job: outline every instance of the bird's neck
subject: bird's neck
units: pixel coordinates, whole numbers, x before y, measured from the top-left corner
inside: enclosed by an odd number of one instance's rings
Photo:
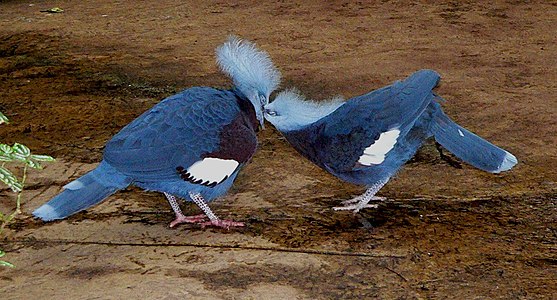
[[[259,123],[257,119],[255,109],[252,103],[240,92],[236,89],[231,90],[236,96],[236,100],[241,112],[244,117],[244,121],[246,125],[252,129],[257,132],[259,129]]]
[[[345,103],[340,101],[321,102],[306,101],[297,103],[295,113],[290,114],[289,117],[288,124],[283,124],[287,127],[288,131],[293,130],[298,130],[316,122],[332,113]]]

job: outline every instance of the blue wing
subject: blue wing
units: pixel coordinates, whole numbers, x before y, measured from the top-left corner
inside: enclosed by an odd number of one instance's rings
[[[356,166],[359,158],[363,153],[364,149],[374,143],[379,137],[383,133],[394,128],[400,130],[400,139],[404,137],[434,98],[432,91],[441,77],[435,72],[430,70],[422,70],[413,74],[402,82],[398,81],[391,85],[361,96],[351,99],[330,115],[315,123],[316,133],[317,155],[327,169],[332,169],[338,171],[350,171]]]
[[[186,168],[202,158],[204,154],[216,151],[219,146],[219,135],[222,128],[233,121],[240,112],[237,102],[237,96],[232,92],[203,87],[204,88],[191,88],[164,100],[126,126],[107,143],[104,153],[104,159],[117,170],[137,181],[150,181],[175,180],[178,175],[175,167],[182,166]]]

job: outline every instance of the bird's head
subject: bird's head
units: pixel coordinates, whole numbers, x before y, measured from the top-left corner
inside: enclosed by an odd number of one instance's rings
[[[340,97],[335,97],[330,100],[317,102],[308,100],[295,89],[290,89],[281,92],[275,97],[274,101],[264,106],[264,113],[265,119],[274,125],[279,131],[284,132],[300,129],[319,120],[335,111],[339,107],[344,104],[344,100]]]
[[[232,79],[237,90],[239,90],[244,96],[248,98],[255,108],[256,116],[262,127],[264,122],[263,111],[263,106],[269,102],[270,95],[278,86],[280,82],[280,73],[273,64],[267,53],[257,48],[255,44],[241,39],[234,36],[230,36],[227,41],[216,50],[217,62],[223,72],[229,75]]]

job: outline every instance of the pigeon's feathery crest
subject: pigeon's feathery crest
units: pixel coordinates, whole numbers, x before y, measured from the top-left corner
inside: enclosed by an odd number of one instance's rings
[[[344,104],[344,100],[341,96],[337,96],[331,99],[318,102],[306,99],[297,89],[291,88],[279,93],[272,102],[265,106],[265,113],[277,114],[268,119],[280,132],[295,130],[315,122],[324,117],[330,114]]]
[[[268,54],[264,51],[258,49],[254,43],[243,40],[235,36],[230,36],[227,41],[216,49],[217,62],[223,72],[229,75],[232,79],[236,88],[246,96],[252,103],[256,110],[257,118],[262,125],[264,121],[262,107],[268,103],[270,94],[279,86],[281,74],[273,64]]]

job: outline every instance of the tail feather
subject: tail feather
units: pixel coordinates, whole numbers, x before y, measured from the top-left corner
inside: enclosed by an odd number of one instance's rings
[[[45,221],[50,221],[65,218],[99,203],[120,189],[124,188],[132,182],[125,176],[119,173],[103,161],[97,168],[64,186],[64,190],[59,194],[33,212],[33,215]]]
[[[428,69],[422,69],[415,72],[405,79],[404,82],[421,88],[424,91],[430,92],[432,90],[436,87],[441,79],[441,76],[436,71]]]
[[[441,106],[435,112],[431,128],[433,134],[436,141],[453,154],[467,163],[482,170],[494,173],[498,173],[509,170],[517,164],[517,158],[507,151],[498,147],[460,126],[453,121],[442,111]]]

